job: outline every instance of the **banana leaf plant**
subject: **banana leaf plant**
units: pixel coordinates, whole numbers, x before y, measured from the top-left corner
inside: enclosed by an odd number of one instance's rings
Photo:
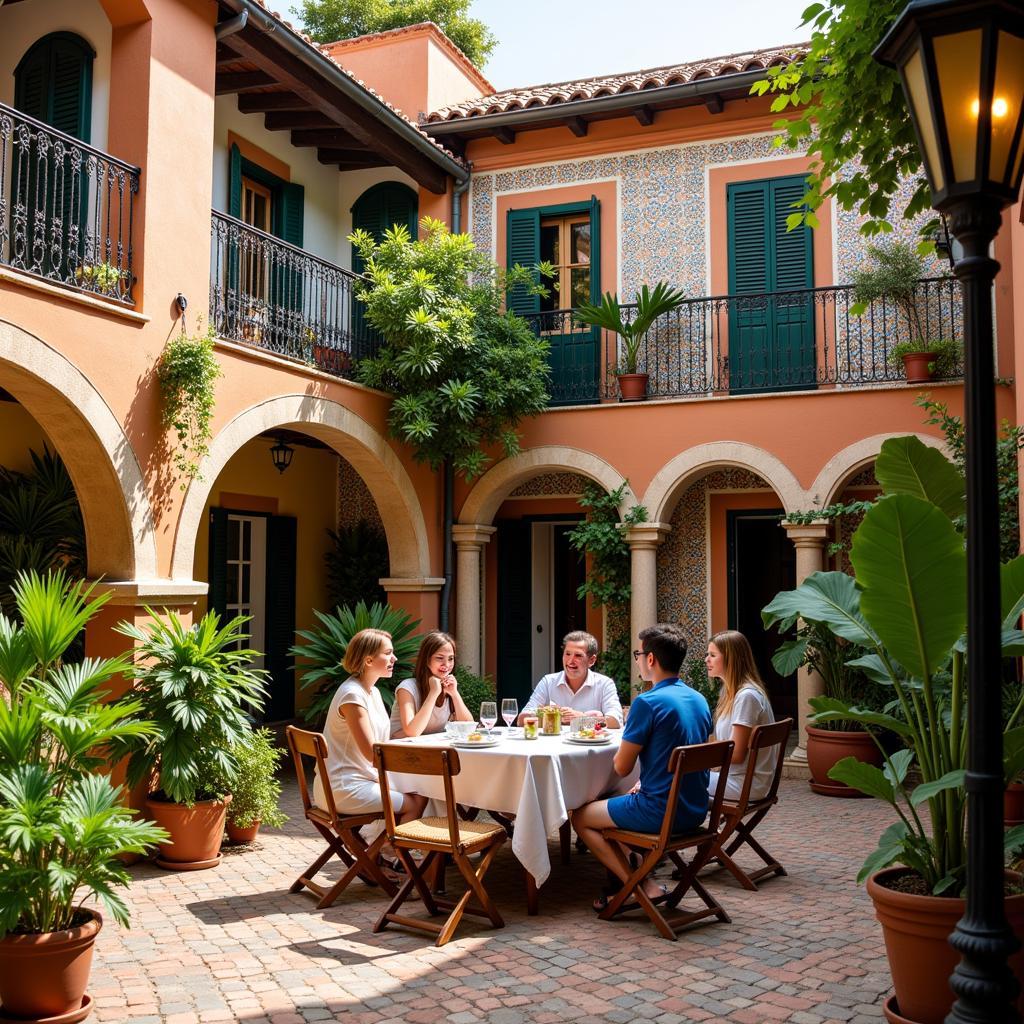
[[[860,870],[858,881],[892,864],[902,864],[919,874],[934,895],[959,895],[963,891],[966,863],[966,795],[964,785],[967,752],[966,623],[966,556],[964,538],[954,525],[965,512],[963,475],[939,452],[911,436],[886,440],[876,461],[875,474],[883,492],[855,532],[850,556],[856,577],[837,572],[814,573],[795,590],[779,593],[761,613],[765,625],[786,628],[798,619],[823,626],[842,640],[867,651],[847,663],[887,689],[892,698],[882,712],[829,696],[812,698],[813,722],[855,721],[872,735],[885,757],[881,769],[848,757],[836,763],[829,776],[891,805],[896,817]],[[1002,565],[1003,655],[1010,658],[1024,654],[1024,634],[1016,627],[1024,607],[1024,559],[1024,555]],[[1004,771],[1010,779],[1024,769],[1024,727],[1019,726],[1024,705],[1022,698],[1009,717],[1004,734]],[[881,729],[897,733],[905,746],[891,755],[878,740]],[[1024,842],[1024,826],[1006,832],[1008,850]],[[908,780],[912,765],[921,781],[913,788]]]
[[[636,374],[640,344],[650,328],[659,317],[679,307],[686,300],[683,291],[672,289],[667,282],[661,281],[651,290],[645,283],[637,293],[635,302],[636,308],[635,316],[628,322],[623,320],[621,307],[617,294],[609,292],[604,294],[600,305],[582,303],[573,313],[577,320],[584,324],[596,326],[614,333],[623,339],[618,373],[623,374]]]

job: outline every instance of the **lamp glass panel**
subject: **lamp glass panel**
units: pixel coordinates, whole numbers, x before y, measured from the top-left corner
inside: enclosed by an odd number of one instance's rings
[[[934,37],[933,44],[936,67],[954,180],[958,183],[971,181],[977,174],[978,103],[981,62],[982,29],[973,29],[969,31]]]
[[[924,145],[926,161],[931,172],[932,186],[935,191],[941,191],[945,188],[943,167],[940,158],[935,132],[935,126],[931,117],[920,48],[914,50],[902,71],[912,107],[912,114]]]
[[[995,85],[992,110],[992,140],[989,169],[989,178],[998,181],[1007,180],[1011,173],[1008,163],[1014,155],[1009,152],[1024,100],[1024,38],[1001,31],[998,38]]]

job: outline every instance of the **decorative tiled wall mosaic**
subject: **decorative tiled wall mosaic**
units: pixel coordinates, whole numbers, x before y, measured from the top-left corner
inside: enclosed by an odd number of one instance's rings
[[[568,496],[576,496],[581,495],[588,478],[581,475],[568,472],[562,473],[549,473],[536,476],[518,486],[509,494],[509,498]]]
[[[355,525],[359,520],[364,519],[383,533],[384,528],[381,516],[374,500],[365,483],[351,464],[339,455],[337,478],[337,521],[339,529]]]
[[[693,649],[700,649],[709,635],[708,612],[707,518],[709,491],[729,491],[772,490],[765,480],[750,471],[735,468],[724,468],[712,471],[689,486],[681,495],[670,520],[672,529],[657,552],[658,614],[659,620],[680,623]]]

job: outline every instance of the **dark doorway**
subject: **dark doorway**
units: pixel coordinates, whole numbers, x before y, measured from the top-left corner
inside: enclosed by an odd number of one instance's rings
[[[561,668],[561,640],[569,632],[586,629],[586,600],[577,596],[578,589],[585,581],[585,556],[570,544],[568,535],[575,526],[557,523],[554,527],[553,544],[552,672]]]
[[[531,559],[531,523],[524,520],[505,520],[496,522],[496,536],[498,569],[497,588],[498,635],[497,640],[497,698],[518,698],[521,707],[529,697],[536,681],[531,679],[531,594],[532,582]]]
[[[756,663],[768,688],[776,718],[796,715],[796,675],[781,677],[772,666],[771,657],[784,639],[776,630],[766,631],[762,624],[761,609],[771,601],[779,591],[795,588],[795,550],[781,525],[782,510],[735,510],[727,512],[729,607],[729,625],[744,634],[750,642]]]

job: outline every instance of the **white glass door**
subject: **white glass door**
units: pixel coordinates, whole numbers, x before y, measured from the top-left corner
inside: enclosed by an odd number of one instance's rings
[[[267,521],[265,517],[230,514],[227,521],[227,563],[226,612],[229,619],[237,615],[246,615],[252,617],[246,627],[251,636],[246,645],[260,652],[260,656],[253,661],[253,667],[262,668],[264,664],[266,608],[266,549]]]

